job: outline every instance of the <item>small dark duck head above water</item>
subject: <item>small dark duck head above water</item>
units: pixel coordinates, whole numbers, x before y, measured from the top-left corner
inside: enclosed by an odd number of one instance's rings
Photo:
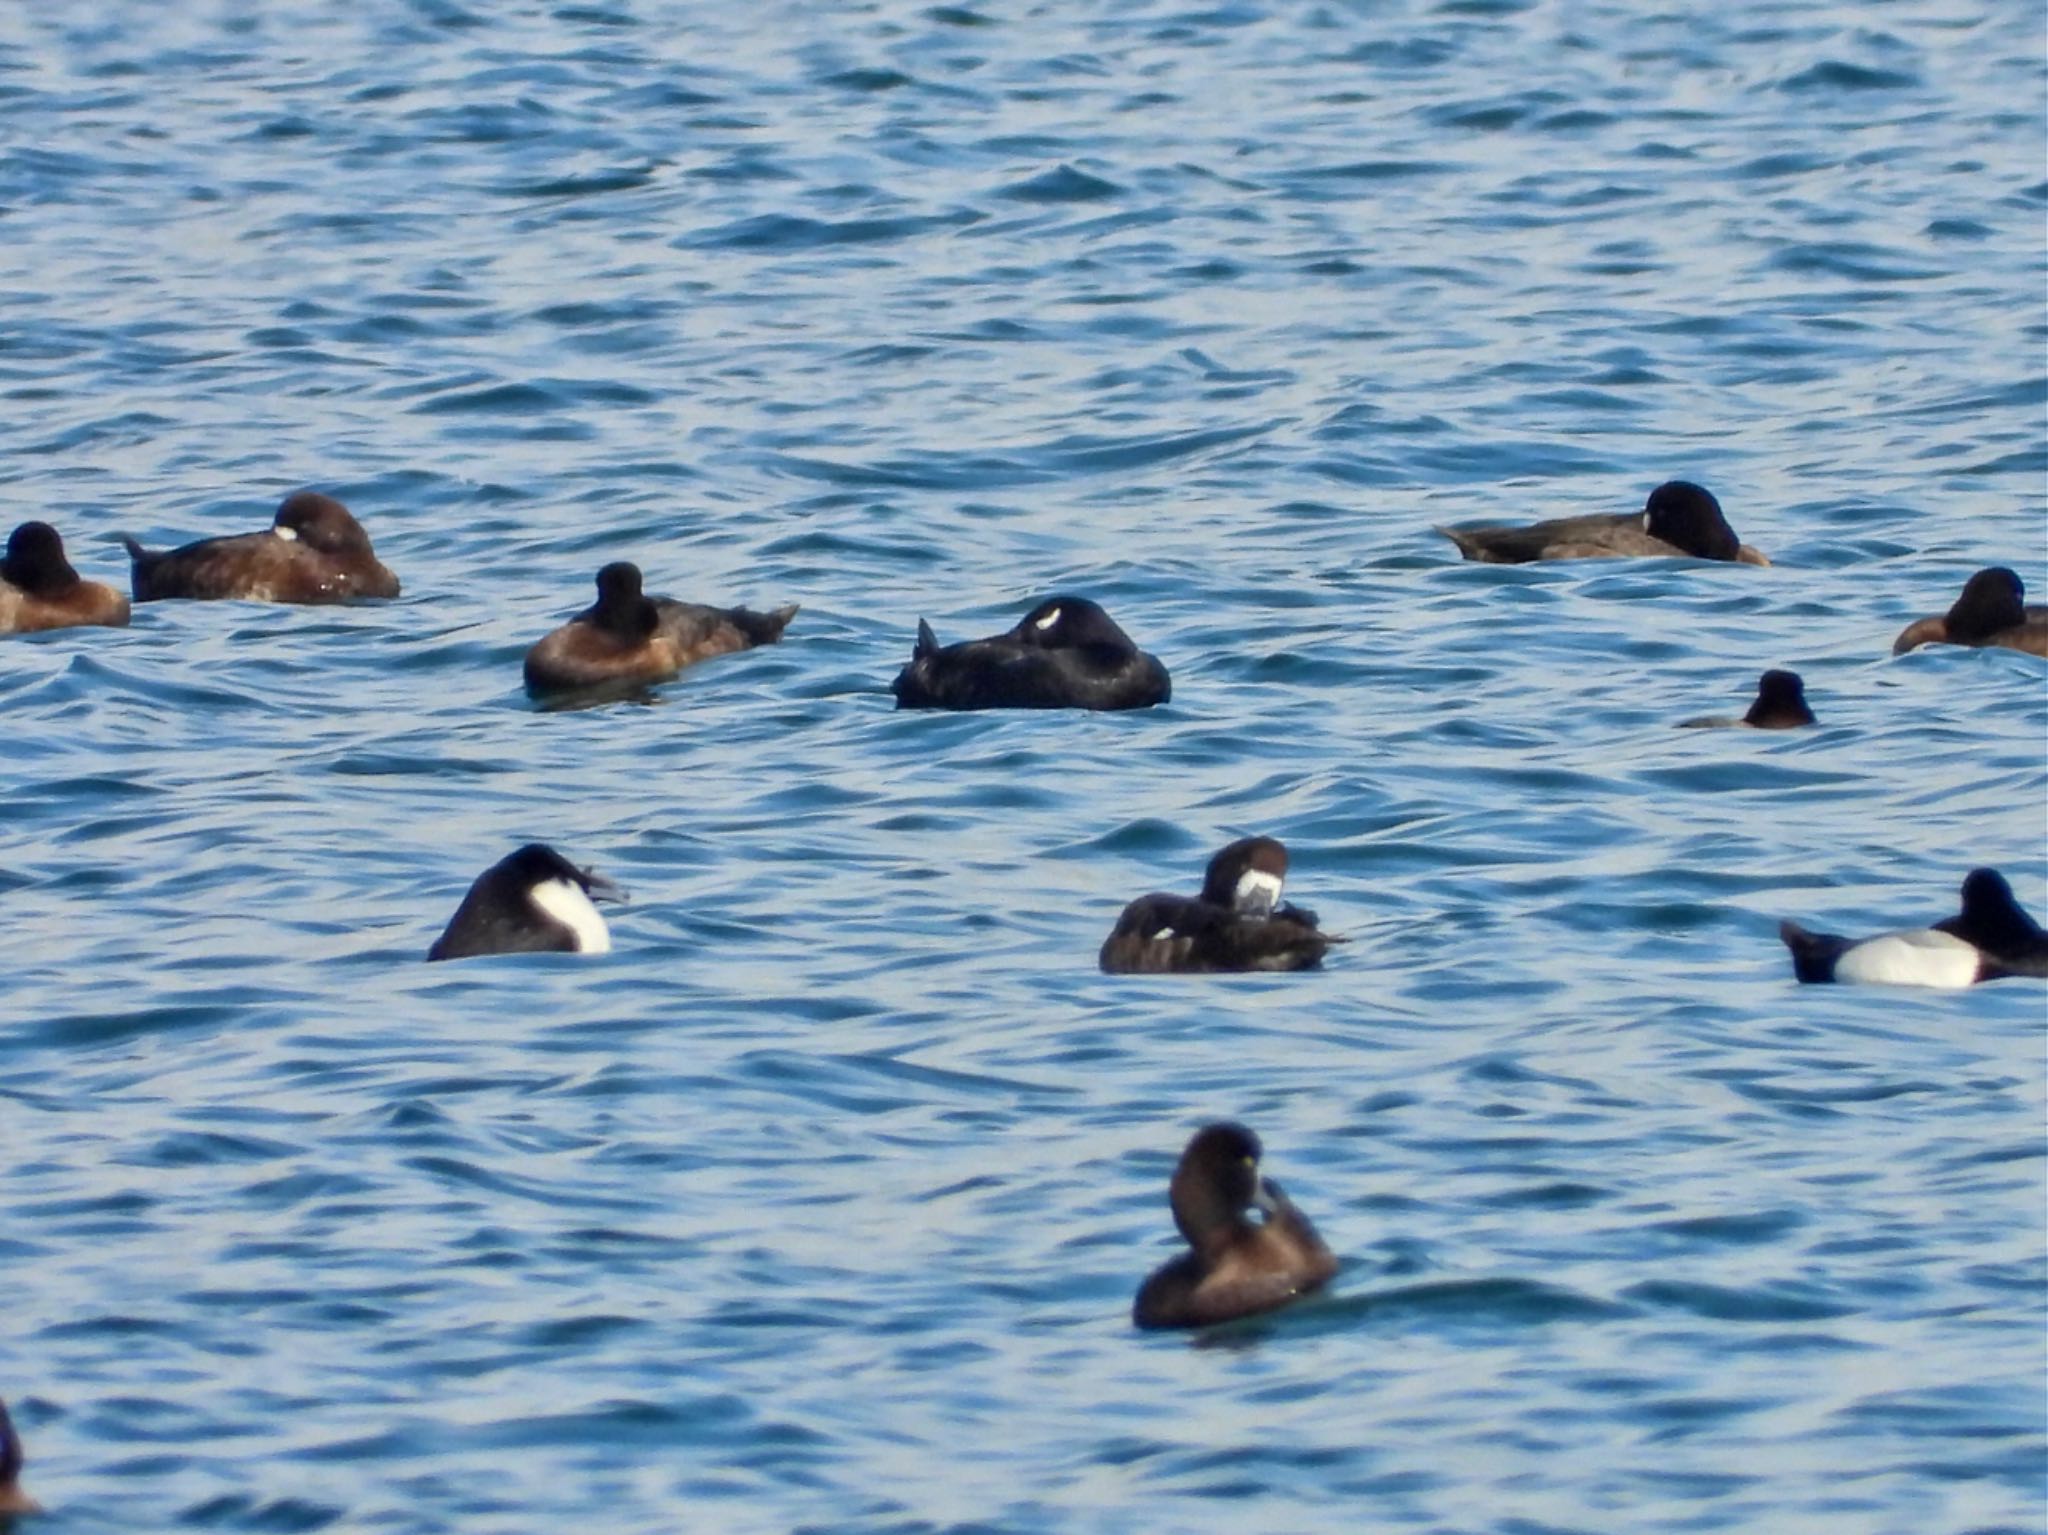
[[[1815,725],[1817,721],[1805,699],[1803,679],[1791,671],[1774,669],[1764,672],[1759,679],[1757,695],[1745,715],[1739,718],[1721,717],[1696,718],[1682,722],[1682,727],[1746,727],[1760,729],[1789,729]]]

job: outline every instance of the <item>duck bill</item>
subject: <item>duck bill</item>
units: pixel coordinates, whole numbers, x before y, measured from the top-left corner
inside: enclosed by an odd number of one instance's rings
[[[593,902],[627,903],[630,898],[625,887],[606,876],[592,869],[583,869],[581,873],[586,893]]]

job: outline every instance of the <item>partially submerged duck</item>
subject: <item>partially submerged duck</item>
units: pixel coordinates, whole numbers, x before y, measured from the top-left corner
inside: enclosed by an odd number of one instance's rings
[[[633,563],[620,561],[605,565],[596,575],[597,602],[537,642],[524,657],[524,676],[528,691],[536,695],[609,687],[645,686],[668,680],[697,660],[777,642],[799,608],[794,603],[765,614],[738,607],[726,609],[643,595],[641,571]]]
[[[1285,845],[1270,837],[1250,837],[1229,844],[1210,859],[1201,893],[1193,898],[1155,892],[1128,903],[1099,953],[1099,965],[1107,973],[1203,973],[1300,970],[1317,966],[1335,939],[1320,932],[1313,912],[1279,902],[1289,861]]]
[[[1873,983],[1955,989],[2007,977],[2048,977],[2048,933],[2020,908],[2008,882],[1996,870],[1982,868],[1971,871],[1962,884],[1960,913],[1928,927],[1853,939],[1811,931],[1789,920],[1780,924],[1780,937],[1790,951],[1797,979],[1805,983]]]
[[[20,1476],[26,1459],[22,1443],[4,1404],[0,1402],[0,1519],[9,1519],[13,1516],[42,1512],[39,1506],[20,1486]]]
[[[528,844],[484,871],[473,883],[448,924],[426,955],[429,962],[503,953],[544,952],[609,953],[611,945],[608,927],[593,902],[600,900],[624,901],[625,891],[593,869],[579,868],[545,844]]]
[[[0,558],[0,636],[77,626],[127,626],[130,621],[130,600],[108,585],[83,579],[68,562],[59,533],[48,523],[32,520],[18,525],[8,538],[4,556]]]
[[[1682,722],[1682,728],[1749,727],[1760,729],[1788,729],[1814,725],[1817,721],[1804,696],[1803,681],[1797,673],[1774,669],[1764,672],[1759,679],[1757,695],[1745,715],[1739,718],[1717,717],[1698,718]]]
[[[1338,1271],[1338,1262],[1308,1219],[1260,1169],[1262,1149],[1257,1135],[1240,1124],[1226,1122],[1205,1126],[1189,1141],[1172,1176],[1169,1197],[1175,1223],[1189,1247],[1145,1279],[1134,1300],[1133,1321],[1140,1328],[1201,1327],[1277,1309],[1327,1283]],[[1260,1223],[1248,1218],[1254,1208],[1264,1217]]]
[[[300,491],[281,502],[269,531],[205,539],[167,551],[151,552],[126,535],[122,540],[133,562],[132,585],[135,601],[170,599],[235,599],[301,604],[325,604],[364,598],[395,598],[400,592],[399,578],[377,559],[368,536],[342,502],[318,492]]]
[[[1652,490],[1641,513],[1600,514],[1554,519],[1520,527],[1435,528],[1455,543],[1466,560],[1493,563],[1517,563],[1582,558],[1645,557],[1686,557],[1760,565],[1771,563],[1762,553],[1738,540],[1715,497],[1699,484],[1672,480]]]
[[[899,709],[928,708],[971,710],[1007,708],[1117,710],[1148,707],[1169,701],[1172,689],[1166,668],[1153,656],[1140,650],[1097,603],[1078,596],[1054,596],[1039,602],[1010,632],[942,647],[927,622],[920,620],[912,659],[891,684]]]
[[[2024,604],[2024,585],[2016,572],[2006,567],[1989,567],[1975,573],[1966,583],[1958,599],[1944,615],[1919,619],[1905,628],[1894,643],[1892,654],[1899,655],[1926,644],[2006,648],[2048,658],[2048,606]]]

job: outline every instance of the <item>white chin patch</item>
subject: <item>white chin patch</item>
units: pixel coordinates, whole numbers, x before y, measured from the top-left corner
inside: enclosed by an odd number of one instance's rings
[[[1036,621],[1034,627],[1041,631],[1049,630],[1058,622],[1063,611],[1056,607]]]
[[[1916,930],[1883,935],[1858,943],[1841,954],[1834,969],[1837,982],[1902,985],[1961,990],[1976,982],[1981,956],[1973,945],[1950,934],[1933,930]]]
[[[1281,876],[1258,870],[1247,870],[1238,880],[1233,895],[1233,908],[1241,914],[1263,917],[1269,915],[1279,900],[1283,885]]]
[[[531,902],[543,913],[568,928],[574,937],[577,951],[586,954],[610,953],[611,945],[607,923],[581,887],[572,881],[556,878],[537,883],[530,891]]]
[[[275,537],[286,542],[294,542],[298,540],[298,534],[292,527],[281,525],[275,525],[272,530]]]

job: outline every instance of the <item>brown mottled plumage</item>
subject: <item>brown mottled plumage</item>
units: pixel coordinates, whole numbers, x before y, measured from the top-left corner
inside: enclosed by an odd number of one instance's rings
[[[133,562],[132,585],[137,602],[171,598],[248,600],[306,604],[334,603],[361,598],[393,598],[400,593],[399,579],[377,559],[367,534],[339,500],[314,492],[297,492],[280,503],[271,531],[206,539],[168,551],[147,552],[132,537],[123,539]]]
[[[1202,893],[1197,898],[1155,893],[1130,901],[1098,953],[1099,966],[1106,973],[1183,974],[1302,970],[1317,967],[1331,944],[1344,941],[1321,932],[1313,912],[1278,901],[1289,863],[1286,848],[1274,838],[1250,837],[1229,844],[1209,861]]]

